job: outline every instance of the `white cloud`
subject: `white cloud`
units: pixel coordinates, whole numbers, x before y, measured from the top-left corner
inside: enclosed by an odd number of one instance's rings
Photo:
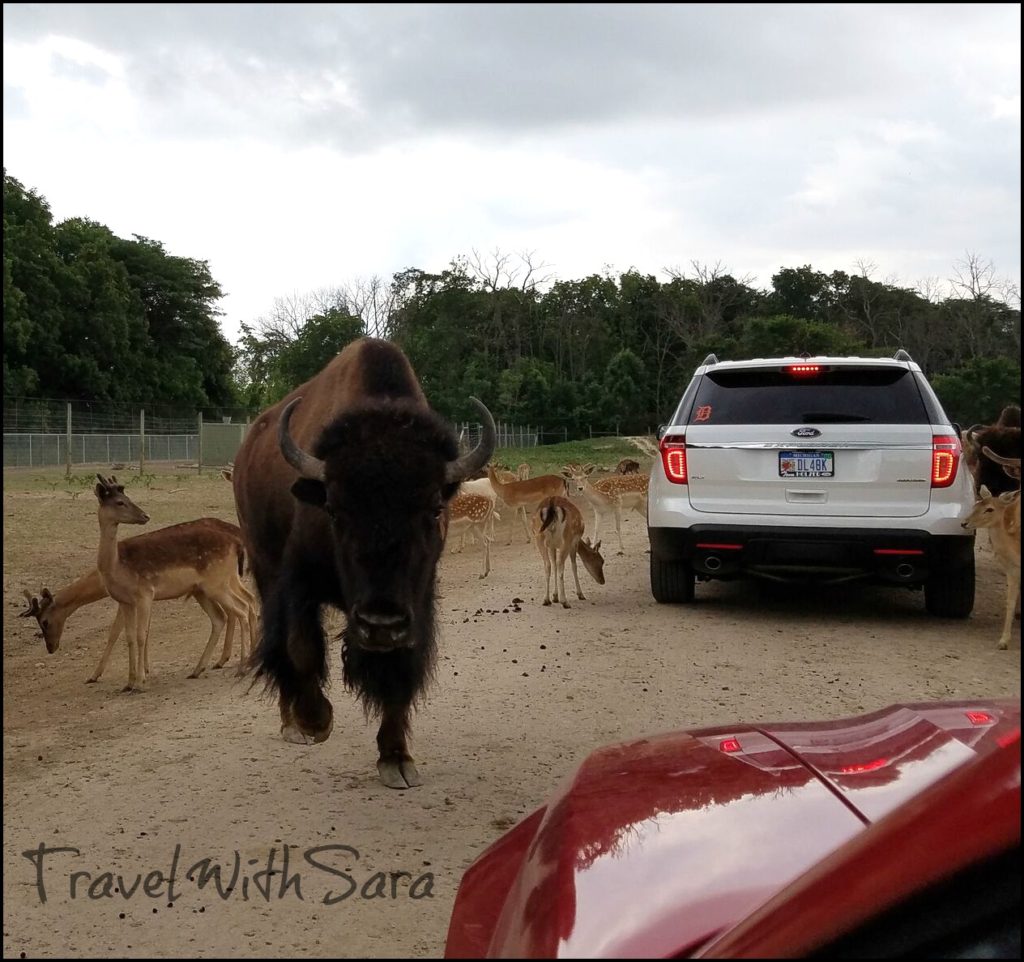
[[[207,260],[224,289],[225,333],[269,310],[275,297],[414,267],[438,272],[460,253],[529,251],[565,279],[630,266],[652,274],[696,260],[721,264],[766,286],[783,265],[850,270],[863,257],[911,285],[919,276],[946,275],[965,249],[975,250],[1019,283],[1020,11],[1008,4],[959,7],[640,5],[437,5],[384,8],[362,5],[14,5],[4,7],[4,164],[10,174],[46,195],[57,218],[87,215],[124,236],[139,233],[162,241],[175,254]]]

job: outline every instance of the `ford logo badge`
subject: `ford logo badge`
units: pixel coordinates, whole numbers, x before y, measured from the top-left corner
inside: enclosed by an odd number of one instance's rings
[[[793,436],[803,438],[811,438],[820,436],[822,432],[818,429],[813,427],[801,427],[791,432]]]

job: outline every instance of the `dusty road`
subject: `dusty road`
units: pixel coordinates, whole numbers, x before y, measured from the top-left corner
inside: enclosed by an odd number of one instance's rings
[[[322,746],[296,747],[279,739],[277,710],[226,670],[187,680],[207,634],[207,620],[194,602],[164,602],[155,606],[152,631],[154,677],[143,694],[122,695],[127,660],[120,650],[99,685],[84,684],[101,650],[114,607],[108,600],[83,609],[69,620],[60,652],[48,657],[33,620],[19,618],[22,588],[60,587],[94,564],[97,526],[92,494],[35,488],[7,478],[4,493],[4,956],[439,956],[459,877],[476,855],[510,825],[537,806],[590,750],[603,743],[670,729],[740,721],[834,718],[911,700],[1020,695],[1020,623],[1008,651],[996,651],[1005,588],[987,550],[979,551],[981,580],[974,617],[965,623],[936,621],[924,614],[922,595],[883,589],[789,592],[767,599],[752,585],[700,585],[693,608],[657,606],[649,595],[644,521],[634,513],[624,525],[625,556],[609,555],[603,588],[582,577],[587,599],[568,610],[544,607],[541,561],[510,516],[499,523],[490,577],[479,582],[480,557],[474,548],[445,556],[441,573],[441,660],[436,683],[415,719],[413,749],[426,785],[401,794],[384,788],[376,780],[374,732],[349,694],[334,686],[335,732]],[[128,491],[152,515],[151,528],[206,514],[234,521],[230,486],[219,479],[166,479]],[[227,890],[237,851],[239,874],[230,894],[183,878],[196,863],[222,864]],[[270,877],[269,901],[259,891],[272,849],[279,869],[282,845],[292,845],[285,892],[281,873]],[[41,846],[76,849],[26,858]],[[166,885],[177,850],[174,891]]]

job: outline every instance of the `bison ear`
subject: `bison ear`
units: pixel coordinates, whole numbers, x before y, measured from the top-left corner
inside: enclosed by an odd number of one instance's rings
[[[307,478],[299,478],[291,487],[292,494],[299,500],[313,506],[323,508],[326,503],[326,487],[323,482]]]

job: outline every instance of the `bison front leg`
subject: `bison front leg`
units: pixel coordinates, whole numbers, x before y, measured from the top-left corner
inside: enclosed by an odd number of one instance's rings
[[[407,742],[410,720],[410,706],[405,704],[383,706],[382,720],[377,736],[379,755],[377,766],[380,778],[385,786],[395,789],[404,789],[421,785],[422,781],[413,759],[408,750]]]
[[[323,693],[327,673],[325,643],[318,604],[306,599],[297,587],[285,586],[275,593],[264,607],[264,624],[259,646],[254,657],[259,676],[265,676],[278,691],[282,737],[287,741],[298,744],[312,744],[326,741],[333,727],[333,708]]]

